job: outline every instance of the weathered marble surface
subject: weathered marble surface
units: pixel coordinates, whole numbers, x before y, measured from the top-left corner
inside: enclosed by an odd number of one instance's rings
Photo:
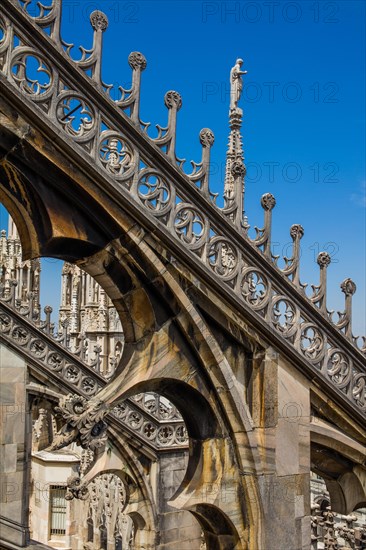
[[[27,514],[29,490],[29,438],[31,434],[31,428],[27,403],[26,387],[27,379],[27,371],[25,363],[20,357],[5,346],[0,344],[0,378],[1,400],[0,437],[1,507],[1,539],[24,547],[28,534],[28,521]]]

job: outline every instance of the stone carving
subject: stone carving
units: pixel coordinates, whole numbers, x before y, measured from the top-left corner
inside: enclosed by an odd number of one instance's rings
[[[55,408],[56,413],[60,416],[65,423],[61,429],[55,436],[49,450],[57,450],[66,446],[75,441],[84,448],[93,450],[97,448],[105,445],[107,438],[107,425],[103,420],[107,413],[108,409],[105,404],[99,401],[93,402],[89,402],[81,396],[70,394],[61,400],[59,406]]]
[[[146,69],[147,63],[146,59],[142,53],[138,52],[131,52],[128,57],[128,62],[131,68],[137,70],[137,69],[144,70]]]
[[[311,369],[315,360],[325,361],[325,348],[334,328],[340,329],[338,347],[345,354],[349,343],[355,347],[355,356],[352,367],[358,382],[354,391],[340,395],[340,399],[349,399],[358,406],[364,371],[361,361],[361,354],[366,348],[352,333],[351,318],[351,299],[355,289],[351,284],[345,285],[346,311],[339,313],[339,321],[333,322],[327,309],[325,268],[329,263],[329,254],[320,254],[319,259],[321,284],[314,286],[314,295],[309,299],[304,292],[305,285],[299,282],[299,254],[295,244],[302,233],[300,226],[290,232],[294,242],[294,258],[287,259],[285,269],[280,269],[270,251],[271,233],[271,211],[276,203],[273,195],[267,194],[262,199],[265,220],[263,229],[255,228],[257,235],[255,239],[248,238],[249,223],[243,224],[243,207],[244,187],[242,163],[241,113],[238,105],[242,89],[242,62],[238,59],[231,72],[231,91],[229,117],[230,127],[224,190],[224,206],[221,210],[211,202],[207,179],[209,168],[207,153],[212,140],[211,136],[202,138],[204,162],[189,177],[184,173],[175,155],[176,128],[175,115],[181,104],[181,97],[175,92],[168,92],[165,99],[169,112],[168,128],[160,128],[158,138],[150,139],[146,132],[141,132],[140,149],[139,153],[143,167],[131,161],[131,177],[137,183],[141,170],[147,169],[164,178],[169,171],[173,176],[169,183],[170,200],[163,189],[150,189],[159,198],[150,200],[150,190],[145,198],[139,195],[136,185],[130,185],[131,203],[143,204],[147,216],[159,212],[151,206],[158,205],[166,210],[161,220],[168,228],[172,237],[177,239],[216,276],[225,282],[222,289],[236,292],[238,299],[248,304],[246,293],[242,293],[241,281],[236,282],[232,276],[227,278],[211,268],[211,261],[207,251],[212,234],[229,243],[232,250],[238,250],[236,268],[240,274],[247,268],[257,271],[263,268],[263,256],[266,262],[266,276],[271,285],[272,298],[263,309],[255,310],[254,300],[248,301],[255,313],[261,315],[275,330],[275,338],[285,338]],[[92,16],[92,24],[95,30],[94,44],[91,50],[82,49],[81,59],[58,69],[59,86],[53,86],[53,68],[48,60],[43,59],[38,40],[46,24],[41,13],[37,18],[37,26],[26,47],[8,39],[11,33],[19,36],[21,24],[10,21],[2,8],[1,23],[4,33],[0,43],[0,70],[11,85],[24,94],[24,103],[31,109],[34,102],[55,128],[62,128],[80,149],[96,162],[100,153],[97,144],[103,131],[98,121],[110,119],[105,99],[110,100],[110,109],[119,108],[130,113],[131,120],[123,120],[123,124],[117,123],[113,131],[128,140],[132,132],[132,125],[141,125],[144,131],[148,127],[139,121],[140,74],[145,65],[144,57],[134,51],[129,60],[135,73],[132,88],[115,103],[107,96],[98,102],[99,95],[110,88],[102,82],[100,70],[102,30],[106,27],[106,17],[100,12]],[[66,45],[57,32],[53,32],[59,23],[60,11],[52,10],[52,15],[45,18],[51,26],[50,35],[56,49],[64,48],[66,56],[71,56],[72,45]],[[151,145],[161,148],[166,154],[166,170],[163,176],[150,153]],[[118,179],[116,143],[112,141],[106,162],[112,170],[109,174]],[[37,78],[37,71],[31,72],[26,62],[26,56],[33,56],[46,77],[46,84]],[[292,304],[291,297],[296,292],[296,305],[287,305],[287,322],[278,322],[278,303],[283,299],[283,303]],[[304,348],[308,323],[315,327],[316,341]],[[13,336],[18,338],[19,345],[27,346],[26,333],[15,330]],[[91,81],[69,77],[76,71],[89,72]],[[196,183],[197,199],[194,205],[186,187]],[[226,268],[232,264],[231,252],[222,255]],[[232,226],[217,224],[217,216],[223,215]],[[326,376],[327,369],[324,364],[317,374],[319,378]],[[7,291],[14,301],[15,294],[8,284]],[[81,380],[75,373],[71,380]],[[250,257],[250,266],[243,260]],[[25,297],[22,288],[18,295]],[[65,326],[64,339],[69,330]],[[88,99],[97,95],[95,101]],[[27,17],[25,10],[21,17]],[[9,62],[3,62],[4,55]]]
[[[214,144],[214,140],[215,140],[213,132],[209,129],[205,128],[200,131],[200,142],[203,147],[210,147]]]
[[[108,19],[106,15],[100,11],[96,10],[91,13],[90,17],[90,21],[92,26],[94,30],[103,32],[107,29],[108,25]]]
[[[362,550],[366,547],[366,530],[363,526],[355,528],[354,523],[357,519],[355,515],[341,516],[340,521],[335,522],[336,515],[329,506],[324,510],[320,510],[319,504],[315,503],[312,505],[311,528],[311,534],[312,550],[328,549],[329,550],[341,550],[345,549]]]
[[[262,207],[266,210],[271,210],[275,207],[276,203],[275,197],[270,193],[267,193],[263,195],[261,199],[261,203]]]
[[[75,499],[84,500],[88,499],[89,495],[88,488],[82,483],[82,479],[76,475],[72,475],[67,480],[67,491],[65,497],[66,500],[71,500]]]
[[[331,380],[339,387],[343,389],[343,388],[347,387],[351,379],[352,371],[351,373],[350,363],[346,355],[337,349],[333,349],[329,354],[327,369],[328,375]]]
[[[33,425],[32,436],[32,450],[35,451],[41,450],[48,446],[49,442],[50,434],[50,428],[48,418],[48,412],[45,408],[40,408],[38,413],[38,417]]]
[[[81,96],[72,92],[72,93],[65,92],[61,96],[56,107],[56,114],[57,120],[65,132],[76,139],[81,138],[89,137],[94,128],[95,122],[95,115],[94,110],[89,103]]]
[[[98,130],[95,125],[97,108],[84,98],[81,90],[73,90],[66,73],[61,75],[65,86],[56,91],[52,85],[43,93],[36,94],[41,103],[45,94],[51,94],[56,113],[56,120],[71,137],[90,152],[96,150],[92,146],[92,141]],[[232,87],[230,117],[231,129],[227,159],[227,169],[224,194],[226,207],[222,210],[226,217],[241,227],[242,219],[241,205],[242,201],[243,182],[235,184],[234,177],[243,178],[243,154],[240,131],[241,119],[237,109],[242,83],[241,61],[239,59],[232,70],[231,87]],[[142,193],[132,186],[135,191],[135,196],[142,200],[147,210],[154,215],[164,208],[165,216],[170,208],[176,209],[172,219],[180,219],[177,229],[169,223],[170,229],[190,248],[197,239],[189,229],[188,214],[185,214],[186,231],[179,227],[183,217],[180,204],[174,205],[162,189],[154,188],[144,198]],[[116,141],[104,143],[105,166],[117,178],[125,175],[128,155],[123,152],[125,161],[117,160]],[[281,271],[290,278],[299,290],[300,301],[308,301],[303,292],[303,287],[298,278],[299,254],[286,262],[285,268]],[[270,227],[270,218],[266,218],[264,230],[257,230],[257,237],[253,242],[256,247],[266,251],[267,259],[272,257],[268,252],[271,234]],[[134,121],[138,114],[139,82],[136,81],[127,98],[117,102],[123,108],[132,108]],[[352,336],[350,313],[350,306],[340,315],[340,319],[335,325],[341,329],[345,328],[344,335],[357,347],[359,341]],[[154,140],[159,146],[169,148],[169,158],[174,159],[173,144],[175,137],[175,123],[171,122],[168,130],[163,137]],[[191,181],[205,181],[201,188],[204,195],[210,197],[207,185],[208,166],[206,161],[191,177]],[[99,78],[95,69],[95,57],[92,52],[84,55],[78,63],[81,70],[92,69],[92,76],[94,80]],[[133,70],[146,68],[146,59],[138,52],[132,52],[129,59]],[[319,305],[323,312],[327,309],[322,283],[311,301],[314,306]],[[171,110],[174,106],[178,109],[181,105],[181,97],[175,92],[167,92],[166,103]],[[92,23],[96,29],[105,29],[106,19],[100,11],[93,15]],[[205,130],[200,137],[204,149],[212,145],[213,135]],[[273,196],[266,195],[262,200],[262,205],[266,212],[272,209],[275,203]],[[20,69],[16,73],[17,85],[26,80]],[[18,54],[17,46],[7,43],[7,48],[12,48],[13,60]],[[294,239],[296,231],[301,238],[303,230],[298,226],[290,231]],[[32,45],[34,55],[39,57],[40,62],[45,62],[37,52],[36,40]],[[203,225],[208,229],[202,237],[207,235],[212,222],[206,218]],[[138,170],[138,165],[129,160],[133,174]],[[46,114],[51,113],[48,99],[43,108]],[[159,169],[149,167],[160,177]],[[32,100],[34,94],[27,93],[27,97]],[[8,69],[6,77],[13,79]],[[53,69],[44,67],[51,75]],[[170,188],[169,195],[173,195],[175,190]],[[188,204],[186,212],[194,207]],[[208,262],[208,257],[201,257],[203,261]],[[320,260],[323,264],[328,261],[325,258]],[[166,216],[160,219],[166,224]],[[245,235],[250,225],[246,224]],[[155,201],[154,194],[160,196]],[[58,17],[56,11],[52,17]],[[35,80],[32,74],[30,80]],[[274,257],[275,264],[278,258]]]
[[[352,383],[352,396],[355,401],[360,408],[366,411],[366,374],[362,373],[354,373]]]
[[[258,271],[250,270],[245,273],[242,279],[241,286],[241,291],[244,298],[246,302],[256,309],[261,308],[268,303],[269,293],[269,284],[267,279],[265,275]]]
[[[56,342],[49,333],[43,331],[34,323],[34,332],[30,333],[28,327],[19,325],[22,318],[21,309],[16,309],[15,304],[11,315],[0,309],[0,336],[10,343],[15,341],[17,345],[22,344],[23,351],[28,354],[31,359],[35,360],[51,374],[56,373],[72,391],[76,391],[86,398],[95,395],[106,381],[101,378],[90,365],[80,362],[80,358],[75,356],[75,364],[70,364],[70,351],[64,342],[57,342],[57,351],[55,348]],[[114,407],[110,414],[134,431],[142,439],[157,447],[162,446],[157,436],[157,431],[161,420],[170,421],[175,435],[169,445],[173,447],[178,446],[186,446],[188,442],[188,435],[181,416],[179,412],[169,401],[154,393],[148,393],[135,396]],[[69,437],[72,442],[75,433],[71,431],[67,433],[58,434],[55,445],[67,443]],[[30,346],[31,342],[40,340],[45,345],[44,352],[40,354]],[[143,419],[137,424],[128,422],[127,418],[132,411],[136,417]],[[4,307],[10,302],[2,302],[0,297],[0,307]],[[150,419],[151,415],[157,419],[155,424]],[[23,316],[27,317],[29,313],[25,312]],[[13,326],[16,328],[14,336]],[[149,414],[144,416],[145,412]]]
[[[322,336],[320,332],[315,325],[309,325],[305,326],[301,333],[301,349],[304,354],[308,359],[312,360],[319,360],[324,352],[323,340]]]
[[[125,185],[131,197],[131,209],[142,203],[147,216],[169,204],[168,234],[183,243],[182,253],[202,262],[205,269],[225,283],[221,285],[223,292],[228,291],[254,310],[246,307],[249,319],[261,316],[272,331],[275,342],[293,346],[293,351],[319,380],[327,377],[340,391],[340,399],[348,400],[347,405],[364,408],[365,372],[356,346],[351,360],[346,354],[350,343],[355,344],[350,327],[350,310],[347,305],[355,289],[346,287],[346,310],[336,328],[344,328],[335,347],[334,327],[330,327],[325,300],[326,280],[323,273],[331,258],[323,253],[318,257],[322,281],[314,289],[314,296],[308,300],[297,278],[286,280],[287,275],[294,275],[298,259],[294,251],[292,265],[284,270],[275,269],[269,252],[271,239],[271,211],[275,204],[274,196],[267,194],[262,199],[265,216],[264,228],[258,230],[255,240],[243,237],[242,228],[244,185],[243,179],[245,172],[240,131],[241,120],[238,105],[242,89],[241,63],[239,59],[232,71],[230,115],[230,141],[224,190],[225,206],[220,211],[208,199],[208,182],[204,194],[200,187],[189,187],[194,180],[184,174],[175,153],[175,115],[181,104],[181,96],[170,91],[166,97],[166,105],[170,109],[168,127],[162,130],[157,140],[149,141],[147,135],[139,135],[139,156],[141,163],[129,163],[125,148],[121,156],[123,138],[129,141],[133,124],[140,129],[138,116],[139,84],[137,70],[143,63],[136,65],[130,95],[110,106],[114,116],[117,108],[130,109],[131,121],[122,117],[123,125],[114,117],[116,134],[121,137],[105,141],[104,168],[109,171],[108,177],[121,177],[121,167],[124,161],[122,176],[126,176],[126,163],[131,169],[131,185]],[[15,71],[18,82],[9,74],[9,64],[0,63],[5,77],[24,94],[24,105],[35,110],[34,103],[57,129],[63,129],[75,144],[75,151],[90,155],[90,171],[102,150],[97,146],[102,136],[102,125],[110,113],[105,101],[97,102],[103,85],[100,79],[100,37],[106,26],[106,17],[99,15],[91,19],[95,32],[93,50],[84,52],[80,61],[60,71],[60,87],[52,87],[53,66],[48,89],[42,90],[30,73],[23,78],[21,64]],[[9,315],[1,317],[5,339],[9,334],[37,363],[61,373],[60,378],[64,383],[76,384],[84,396],[97,390],[100,379],[78,362],[65,361],[59,353],[49,354],[50,347],[34,340],[34,331],[14,324]],[[55,442],[57,448],[84,436],[84,446],[97,446],[105,431],[105,423],[99,417],[102,406],[98,401],[93,408],[78,400],[72,407],[60,406],[60,414],[67,423]],[[131,429],[147,439],[154,440],[156,432],[161,445],[171,445],[174,440],[174,426],[170,424],[157,429],[153,421],[145,422],[143,414],[131,405],[125,417],[122,407],[117,409]],[[135,184],[139,179],[141,166],[169,180],[169,199],[162,187],[139,194]],[[322,519],[328,532],[326,542],[331,545],[334,531],[331,512]],[[20,51],[15,41],[6,46],[6,55],[13,63]],[[159,162],[154,157],[152,147],[159,147],[167,155],[162,164],[164,172],[159,172]],[[79,496],[81,489],[79,479],[70,481],[71,494]],[[90,72],[91,87],[86,78],[75,79],[75,64],[78,70]],[[78,293],[77,278],[67,294],[71,302]],[[38,30],[28,38],[37,56]],[[64,323],[64,343],[74,325]],[[175,437],[184,438],[184,430],[181,424],[175,431]],[[102,307],[98,314],[104,327],[106,320],[105,311]],[[18,36],[18,23],[12,24],[9,30]],[[348,526],[343,531],[347,540],[352,541]],[[302,232],[298,230],[291,235],[298,241]],[[202,148],[207,149],[211,138],[204,139]],[[351,377],[346,395],[342,386]],[[92,324],[97,319],[94,312],[88,317]],[[63,43],[52,35],[59,49]],[[94,348],[97,362],[101,350]],[[150,409],[154,413],[158,408],[153,403]],[[150,218],[158,231],[162,228]],[[89,358],[93,353],[93,347],[89,346]],[[207,159],[207,151],[203,151],[203,158]],[[208,174],[202,168],[201,177]],[[104,515],[109,516],[107,504]],[[24,288],[20,297],[25,298]],[[65,138],[60,131],[60,140]],[[52,357],[50,364],[45,359]]]
[[[106,132],[106,134],[102,134],[100,138],[100,144],[99,148],[100,154],[100,162],[104,168],[114,176],[124,176],[124,179],[131,175],[134,167],[133,164],[134,154],[133,149],[128,140],[117,134]]]
[[[296,239],[298,237],[300,239],[303,237],[304,233],[304,228],[299,224],[295,224],[291,226],[290,231],[290,236],[294,239]]]
[[[171,208],[171,191],[169,183],[160,174],[146,171],[141,174],[139,179],[137,189],[139,198],[145,207],[152,211],[153,214],[159,216],[168,212]]]
[[[271,323],[286,339],[293,338],[296,333],[300,334],[299,343],[299,350],[311,363],[324,361],[324,366],[321,371],[327,379],[341,389],[344,388],[340,380],[344,380],[344,387],[351,385],[353,389],[343,394],[347,399],[351,398],[358,407],[364,408],[366,400],[365,391],[365,378],[360,367],[351,361],[347,378],[344,360],[347,355],[338,344],[338,351],[341,355],[325,355],[324,340],[317,325],[316,339],[306,328],[306,323],[297,323],[298,313],[291,300],[279,297],[275,291],[271,298],[272,308]],[[40,361],[49,371],[59,373],[62,378],[85,396],[93,396],[101,386],[99,381],[91,376],[87,366],[82,366],[76,363],[84,356],[83,348],[78,349],[74,364],[50,343],[43,347],[47,339],[37,336],[37,331],[31,333],[28,328],[20,323],[22,315],[28,319],[32,316],[31,308],[24,301],[22,308],[15,303],[14,295],[18,286],[9,284],[10,292],[3,284],[1,301],[5,305],[13,304],[13,311],[18,313],[16,318],[9,315],[11,310],[1,312],[1,334],[18,344],[32,357]],[[270,305],[269,282],[266,276],[257,269],[245,268],[240,279],[240,291],[243,298],[253,309],[264,315]],[[228,242],[214,236],[211,242],[208,259],[210,268],[225,281],[232,282],[236,280],[240,264],[240,254]],[[42,327],[42,334],[53,339],[50,329],[51,323],[49,316],[47,322],[33,320],[35,328]],[[66,345],[67,331],[62,335],[53,341],[58,345]],[[156,437],[151,439],[142,431],[141,436],[159,446],[160,443]],[[344,285],[346,290],[352,292],[355,286],[352,281]],[[98,353],[96,353],[95,366],[90,366],[98,371]],[[121,417],[120,408],[115,408],[115,417]],[[345,315],[341,326],[347,326],[348,321]],[[179,445],[179,438],[175,437],[172,445]],[[188,222],[182,218],[182,231]],[[66,276],[71,271],[66,267],[64,271]],[[165,406],[161,403],[159,407],[162,411]],[[194,223],[193,215],[189,223]],[[66,319],[63,327],[67,329]],[[352,298],[351,294],[347,296],[348,300]]]
[[[179,93],[175,91],[169,91],[165,94],[164,101],[165,105],[171,110],[174,106],[179,111],[182,106],[182,99]]]
[[[195,208],[183,204],[178,208],[176,210],[176,214],[174,226],[176,233],[185,244],[189,246],[196,245],[201,243],[205,234],[205,220],[201,213]]]
[[[242,79],[242,75],[247,74],[247,71],[242,71],[241,68],[243,64],[243,59],[238,58],[234,66],[231,70],[230,75],[230,85],[231,89],[230,96],[230,111],[238,109],[238,103],[240,99],[242,91],[243,85]]]
[[[238,251],[232,246],[230,242],[220,238],[214,238],[211,243],[208,252],[209,264],[212,270],[220,276],[226,278],[231,278],[237,273],[238,259]]]
[[[242,160],[241,161],[240,159],[233,162],[231,167],[231,171],[234,176],[244,176],[246,172],[246,169],[244,164]]]
[[[127,503],[127,494],[126,489],[122,481],[117,475],[110,473],[102,473],[93,479],[89,484],[87,489],[89,498],[87,517],[95,527],[106,529],[107,541],[113,541],[119,539],[123,548],[132,550],[135,533],[135,528],[133,522],[129,516],[124,513]],[[94,540],[93,549],[97,541]]]
[[[278,299],[274,304],[272,311],[274,325],[276,329],[284,333],[285,336],[292,334],[294,328],[296,329],[295,321],[296,317],[296,308],[294,304],[290,300],[286,299]]]
[[[27,51],[19,55],[14,55],[12,62],[12,69],[11,73],[14,81],[24,93],[34,97],[34,99],[41,96],[43,101],[52,93],[53,79],[52,71],[42,56],[36,52],[33,53],[32,49],[28,47]],[[35,74],[33,67],[30,68],[35,61],[39,64]],[[36,78],[38,72],[38,74],[46,75],[46,78]]]
[[[166,400],[163,402],[161,396],[147,393],[132,397],[130,401],[121,403],[112,409],[111,414],[120,419],[128,426],[140,437],[149,443],[153,443],[158,448],[167,446],[174,447],[188,444],[188,434],[182,418],[180,414],[174,406]],[[161,431],[159,422],[168,420],[172,423],[167,426],[168,431]],[[156,422],[144,417],[143,410],[156,418]],[[134,408],[135,403],[140,409]]]
[[[355,293],[357,288],[355,283],[349,277],[342,282],[340,286],[342,291],[347,296],[353,296]]]
[[[81,477],[85,475],[90,469],[93,463],[95,458],[95,454],[93,450],[88,448],[89,449],[82,449],[80,460],[80,475]]]
[[[320,252],[317,258],[317,262],[320,267],[326,267],[331,263],[331,259],[330,255],[326,252]]]

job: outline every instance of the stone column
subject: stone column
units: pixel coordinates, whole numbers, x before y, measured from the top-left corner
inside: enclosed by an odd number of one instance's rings
[[[158,550],[191,550],[195,548],[200,548],[201,536],[201,529],[198,523],[194,517],[190,512],[178,510],[168,505],[168,501],[174,494],[180,485],[185,474],[187,462],[186,452],[178,451],[161,454],[159,462],[159,469],[157,489],[158,495],[160,542]]]
[[[26,363],[8,347],[1,345],[0,350],[1,409],[0,430],[0,460],[1,500],[0,541],[11,543],[22,547],[27,544],[29,537],[28,519],[31,429],[31,421],[27,403],[26,388]]]
[[[276,352],[272,348],[268,348],[257,375],[255,394],[256,402],[260,404],[256,416],[257,431],[262,433],[260,451],[262,459],[263,474],[259,479],[260,488],[264,511],[265,548],[273,550],[310,550],[310,539],[311,535],[310,520],[310,402],[309,383],[301,374]]]

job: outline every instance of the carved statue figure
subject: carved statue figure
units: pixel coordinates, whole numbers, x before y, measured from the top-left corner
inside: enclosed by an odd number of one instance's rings
[[[230,75],[230,111],[238,109],[238,104],[241,94],[243,86],[242,75],[247,73],[247,71],[242,71],[241,68],[243,61],[242,59],[238,58],[234,66],[231,70]]]

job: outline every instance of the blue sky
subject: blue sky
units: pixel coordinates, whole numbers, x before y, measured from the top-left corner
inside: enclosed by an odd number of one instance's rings
[[[334,260],[328,271],[328,308],[343,309],[343,295],[338,286],[345,277],[352,277],[358,287],[354,302],[354,333],[365,334],[365,208],[365,3],[361,1],[274,1],[218,2],[178,1],[64,0],[63,34],[64,41],[91,47],[92,30],[88,21],[89,14],[95,9],[103,10],[109,18],[109,28],[104,34],[103,78],[105,82],[129,86],[131,73],[126,59],[131,51],[140,51],[146,56],[148,64],[142,78],[141,115],[143,120],[166,125],[167,113],[163,100],[166,90],[178,90],[183,98],[183,106],[178,115],[177,153],[179,157],[199,161],[201,152],[198,137],[201,128],[208,127],[215,132],[215,144],[212,151],[213,167],[211,181],[212,191],[222,193],[224,165],[228,134],[229,72],[237,56],[242,57],[247,71],[241,103],[244,113],[243,134],[247,174],[245,208],[251,225],[262,226],[263,213],[259,203],[262,193],[272,192],[277,200],[273,224],[274,253],[285,252],[290,241],[289,228],[294,223],[301,223],[305,230],[302,246],[301,280],[317,285],[319,274],[315,258],[318,251],[327,250]],[[57,263],[49,259],[44,265],[42,281],[45,300],[56,306],[54,283]]]

